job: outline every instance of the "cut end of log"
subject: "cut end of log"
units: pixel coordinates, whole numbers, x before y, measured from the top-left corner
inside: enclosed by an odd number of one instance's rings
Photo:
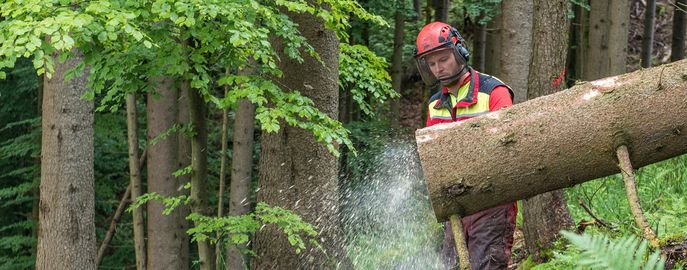
[[[604,89],[608,89],[617,87],[621,85],[622,84],[618,83],[618,77],[620,76],[612,76],[614,77],[610,77],[597,80],[591,82],[591,83],[594,87],[595,88]]]
[[[591,90],[591,91],[583,95],[582,98],[583,100],[588,101],[593,98],[601,95],[601,93],[599,91],[595,90]]]
[[[433,136],[429,135],[421,135],[416,137],[416,142],[418,145],[433,139]]]

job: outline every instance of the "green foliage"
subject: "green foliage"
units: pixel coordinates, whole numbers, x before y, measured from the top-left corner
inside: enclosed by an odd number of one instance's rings
[[[568,3],[568,12],[567,16],[570,20],[571,19],[575,17],[574,9],[574,6],[579,6],[583,8],[588,11],[592,8],[591,7],[589,3],[589,0],[569,0]]]
[[[687,221],[683,218],[687,211],[687,184],[684,180],[684,176],[687,175],[687,154],[641,168],[636,172],[637,190],[641,204],[650,225],[656,229],[659,239],[664,235],[687,235]],[[630,232],[641,236],[641,230],[635,224],[627,200],[623,181],[621,175],[614,175],[581,184],[566,190],[566,196],[571,214],[576,221],[583,219],[590,220],[591,218],[577,202],[578,197],[587,204],[597,216],[615,227],[618,232]]]
[[[247,243],[252,235],[262,226],[272,224],[285,233],[290,244],[295,247],[296,254],[300,253],[306,246],[303,236],[308,240],[309,244],[317,248],[321,248],[315,238],[318,234],[314,226],[302,220],[300,216],[293,212],[279,207],[271,207],[262,202],[257,204],[255,212],[237,216],[211,217],[196,213],[192,213],[186,218],[196,225],[187,231],[193,241],[209,241],[216,243],[221,240],[231,245],[238,245]],[[190,197],[183,195],[172,197],[164,196],[153,192],[144,194],[136,199],[128,208],[127,213],[150,201],[159,201],[165,205],[164,215],[168,215],[181,204],[190,204]],[[250,250],[243,250],[244,252],[253,254]]]
[[[332,119],[322,112],[316,109],[312,100],[302,95],[297,91],[283,92],[274,82],[262,79],[261,77],[255,76],[228,75],[223,77],[219,80],[220,85],[228,85],[232,86],[231,90],[224,99],[217,104],[219,108],[226,104],[233,104],[242,98],[246,98],[257,105],[255,116],[264,131],[275,132],[279,130],[282,121],[289,125],[298,127],[312,132],[316,139],[320,142],[324,142],[330,152],[339,155],[336,145],[344,144],[353,149],[352,145],[348,136],[349,131],[345,129],[341,123]]]
[[[160,133],[150,140],[149,144],[152,145],[156,145],[160,140],[164,140],[174,133],[178,133],[184,136],[191,137],[195,136],[195,133],[193,131],[193,127],[191,123],[184,125],[179,124],[175,124],[171,127],[164,131]]]
[[[247,243],[252,235],[260,228],[265,225],[274,225],[285,234],[290,244],[295,247],[295,253],[298,254],[307,247],[304,236],[311,246],[322,249],[315,238],[318,234],[314,226],[302,220],[300,216],[293,212],[279,207],[272,207],[260,201],[257,205],[254,213],[250,213],[238,216],[214,217],[205,216],[195,213],[190,214],[188,218],[197,225],[187,231],[194,241],[204,241],[208,240],[215,243],[221,239],[225,239],[225,242],[230,245],[238,245]],[[244,252],[252,253],[250,251],[244,250]]]
[[[126,211],[130,213],[135,209],[150,201],[157,201],[162,203],[165,207],[162,214],[167,215],[171,214],[177,207],[183,204],[188,205],[190,202],[190,197],[185,195],[173,196],[172,197],[164,196],[154,192],[149,192],[151,193],[146,193],[136,198],[127,209]]]
[[[178,1],[164,0],[150,1],[100,0],[74,5],[70,2],[33,2],[11,1],[1,4],[4,20],[0,22],[0,35],[5,37],[0,44],[0,70],[12,67],[18,56],[34,56],[34,66],[39,74],[46,72],[49,77],[54,65],[51,54],[56,51],[63,60],[72,56],[70,50],[77,48],[84,57],[84,62],[69,74],[74,74],[89,65],[89,88],[93,90],[84,96],[92,98],[103,94],[98,110],[116,110],[126,93],[137,91],[153,91],[149,81],[165,76],[189,82],[191,87],[200,92],[205,100],[215,104],[221,109],[235,104],[225,102],[214,94],[212,88],[223,85],[218,82],[225,73],[217,74],[212,68],[218,65],[236,72],[255,63],[254,69],[261,83],[257,83],[266,102],[257,103],[262,127],[269,131],[277,131],[281,118],[288,124],[309,130],[334,153],[338,154],[336,144],[352,145],[342,124],[315,109],[311,102],[296,91],[284,91],[270,81],[283,73],[277,68],[278,54],[268,40],[275,35],[283,41],[283,52],[287,57],[302,61],[301,51],[319,60],[318,56],[283,10],[298,14],[308,13],[322,18],[327,26],[345,40],[350,15],[381,24],[386,23],[380,18],[368,13],[354,0],[341,1],[325,0],[313,5],[306,1],[262,1],[252,0]],[[236,94],[230,101],[242,95]]]
[[[463,0],[456,3],[452,3],[453,5],[458,6],[463,6],[468,16],[471,20],[484,25],[491,21],[499,12],[501,0]]]
[[[656,230],[661,243],[665,243],[675,239],[681,239],[687,236],[687,225],[683,215],[687,212],[687,204],[684,200],[687,195],[687,183],[683,180],[687,172],[687,154],[640,168],[636,173],[637,187],[642,207],[652,228]],[[594,235],[607,235],[611,238],[622,238],[627,235],[642,235],[642,231],[635,225],[627,200],[623,181],[620,175],[614,175],[578,185],[565,191],[569,209],[574,221],[591,220],[590,216],[577,202],[578,198],[585,202],[598,217],[615,228],[611,230],[603,227],[590,226],[585,229],[585,234]],[[582,260],[582,251],[570,245],[567,249],[561,249],[553,250],[554,259],[546,263],[535,266],[531,269],[571,269],[578,265],[578,261]],[[520,269],[530,269],[524,266]]]
[[[587,267],[594,269],[616,269],[620,270],[625,269],[664,269],[665,261],[661,259],[659,250],[654,252],[645,259],[649,252],[648,246],[647,242],[631,235],[615,240],[610,240],[608,236],[604,235],[580,235],[562,230],[561,234],[567,238],[573,245],[582,250],[578,264],[578,268]]]
[[[351,92],[353,99],[364,113],[371,116],[373,113],[371,105],[367,103],[366,99],[370,94],[377,103],[383,103],[389,98],[397,98],[401,96],[391,87],[391,79],[387,71],[388,65],[384,58],[378,57],[366,47],[361,45],[351,45],[344,43],[340,43],[339,69],[340,67],[339,83],[340,87]]]
[[[188,175],[192,173],[192,165],[189,165],[185,167],[177,170],[171,174],[175,177],[179,177],[184,175]]]

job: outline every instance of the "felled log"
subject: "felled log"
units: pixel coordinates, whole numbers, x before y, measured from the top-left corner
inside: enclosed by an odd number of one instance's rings
[[[637,168],[676,156],[687,152],[687,59],[662,66],[576,85],[570,89],[515,105],[505,109],[461,122],[438,125],[418,130],[416,136],[419,155],[433,208],[438,221],[446,221],[451,214],[464,216],[492,207],[620,172],[615,150],[623,144],[628,147],[633,166]]]

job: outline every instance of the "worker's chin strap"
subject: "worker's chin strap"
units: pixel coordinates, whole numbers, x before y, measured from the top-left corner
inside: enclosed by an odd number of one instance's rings
[[[468,71],[468,65],[463,65],[463,68],[455,74],[451,76],[446,78],[440,79],[440,82],[442,86],[448,86],[453,84],[458,81],[463,74]]]

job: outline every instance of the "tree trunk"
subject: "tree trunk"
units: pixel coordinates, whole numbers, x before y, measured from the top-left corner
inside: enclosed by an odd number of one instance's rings
[[[338,206],[337,160],[322,143],[317,142],[311,132],[296,127],[282,126],[279,132],[264,134],[261,146],[260,177],[258,201],[292,210],[299,214],[306,221],[317,226],[320,234],[317,239],[325,250],[326,254],[315,248],[308,247],[297,256],[282,232],[278,232],[274,227],[268,226],[258,232],[255,238],[255,252],[259,255],[252,265],[253,269],[335,269],[340,262],[339,267],[346,269],[351,267],[344,252],[343,234],[339,225],[337,216]],[[322,21],[309,14],[290,14],[290,18],[299,25],[299,29],[318,53],[326,67],[311,57],[305,56],[303,65],[282,55],[280,68],[285,72],[280,84],[286,89],[296,89],[313,100],[316,107],[333,118],[337,119],[338,85],[338,40],[335,33],[325,28]],[[275,42],[275,49],[280,52],[283,44]]]
[[[250,212],[250,185],[252,177],[254,136],[255,107],[249,100],[241,100],[239,103],[234,124],[233,153],[232,168],[230,188],[230,196],[229,215],[239,216]],[[241,270],[247,268],[248,257],[243,255],[236,246],[228,246],[227,251],[226,269],[235,270]],[[246,244],[238,247],[241,248],[247,248]]]
[[[171,174],[178,169],[177,150],[177,133],[173,132],[163,139],[158,140],[157,144],[152,144],[152,139],[171,129],[176,122],[177,110],[177,91],[173,88],[173,80],[167,77],[150,80],[154,84],[155,94],[149,93],[147,99],[147,123],[148,127],[147,136],[148,145],[147,170],[148,192],[154,192],[164,196],[177,196],[177,179]],[[174,211],[171,215],[163,215],[164,205],[157,201],[148,201],[147,206],[147,233],[148,237],[147,254],[147,269],[183,269],[184,266],[180,256],[183,244],[181,240],[185,232],[181,230],[178,218],[178,212]]]
[[[644,28],[642,41],[641,62],[641,67],[646,68],[651,67],[652,63],[652,50],[654,38],[655,11],[656,7],[656,0],[647,0],[646,5],[644,23]]]
[[[198,213],[207,216],[211,215],[211,209],[208,200],[209,196],[207,178],[208,171],[207,156],[208,151],[207,146],[207,138],[206,105],[197,89],[188,88],[188,92],[190,113],[190,117],[193,128],[194,134],[191,138],[192,165],[191,180],[191,209],[194,213]],[[215,249],[209,241],[201,241],[196,244],[198,244],[199,264],[201,270],[215,270],[216,266],[215,255],[214,253]]]
[[[627,62],[627,55],[630,13],[630,0],[610,0],[608,16],[610,20],[609,31],[609,53],[608,58],[609,64],[609,73],[604,75],[603,77],[622,74],[627,72],[626,64]]]
[[[433,20],[432,15],[432,1],[434,0],[428,0],[426,1],[425,10],[425,24],[429,24]]]
[[[143,194],[140,175],[141,169],[139,165],[139,161],[137,127],[137,110],[135,94],[128,94],[126,102],[127,116],[127,123],[129,166],[131,193],[131,202]],[[134,247],[136,262],[136,270],[146,270],[145,240],[145,231],[143,214],[144,210],[143,207],[138,207],[132,212],[134,240]]]
[[[567,1],[534,0],[534,11],[532,33],[531,66],[528,77],[528,100],[561,90],[565,88],[564,80],[568,41]],[[558,236],[558,232],[571,226],[573,222],[566,205],[563,193],[560,189],[547,193],[537,195],[523,201],[523,229],[526,246],[530,254],[534,255],[535,260],[541,261],[548,259],[543,257],[540,251],[548,249]]]
[[[96,243],[94,216],[94,194],[93,101],[80,99],[86,90],[86,70],[68,82],[63,79],[66,71],[78,65],[82,60],[81,55],[60,64],[57,56],[53,56],[55,67],[52,78],[45,81],[42,114],[42,138],[40,195],[39,210],[40,230],[38,234],[38,241],[36,261],[36,269],[95,269]]]
[[[181,269],[189,269],[190,261],[190,237],[186,232],[190,227],[190,221],[185,219],[190,213],[190,207],[187,205],[180,205],[175,212],[178,221],[180,225],[179,230],[185,232],[179,236],[181,242],[179,255],[181,263]],[[188,81],[181,81],[178,90],[179,98],[177,102],[178,110],[177,119],[178,125],[190,125],[190,120],[189,103],[188,90],[190,86]],[[188,134],[179,134],[178,139],[178,163],[177,168],[184,168],[191,165],[191,141]],[[178,195],[183,195],[190,196],[190,189],[181,188],[190,182],[190,175],[187,174],[176,177],[178,190]]]
[[[118,223],[124,211],[124,208],[128,205],[130,201],[129,199],[131,195],[131,185],[127,185],[127,187],[112,217],[107,231],[99,248],[98,249],[96,258],[95,265],[99,267],[101,262],[104,257],[105,252],[112,238],[116,232],[117,223]]]
[[[227,158],[228,158],[228,117],[229,110],[225,107],[222,111],[221,141],[220,162],[219,181],[217,209],[217,217],[221,219],[224,215],[224,206],[225,202],[224,199],[225,195]],[[219,240],[215,245],[215,253],[216,265],[218,268],[222,266],[222,262],[227,262],[223,252],[224,245],[223,243],[224,239],[220,238],[221,234],[217,234]],[[224,85],[224,96],[227,97],[229,89],[229,85]],[[227,67],[224,74],[229,75],[229,69]]]
[[[502,22],[502,13],[500,13],[487,25],[486,48],[486,55],[488,55],[485,60],[485,64],[484,71],[488,74],[501,78],[500,75],[501,70],[500,65],[501,44]]]
[[[589,56],[586,67],[586,73],[584,79],[589,80],[625,73],[628,41],[629,21],[629,15],[630,5],[629,0],[591,0],[589,40]]]
[[[585,73],[582,78],[585,80],[593,80],[608,76],[610,74],[608,71],[608,57],[609,53],[608,34],[609,22],[608,13],[608,8],[610,0],[590,0],[590,4],[591,8],[589,14],[589,40],[588,38],[589,46],[588,57],[585,66]]]
[[[472,50],[473,58],[473,65],[477,70],[482,71],[484,70],[486,61],[486,36],[487,38],[486,24],[481,24],[477,23],[476,36]]]
[[[587,62],[589,58],[589,34],[590,28],[589,15],[589,11],[583,7],[575,4],[575,18],[573,23],[574,35],[575,40],[570,43],[575,44],[574,59],[570,60],[575,62],[570,65],[574,67],[569,72],[574,79],[579,79],[586,78],[587,70]]]
[[[673,24],[671,50],[671,61],[677,61],[683,59],[685,56],[685,37],[687,26],[687,0],[676,0],[675,4],[676,6],[674,11],[673,20]]]
[[[499,78],[511,86],[515,94],[514,103],[518,103],[527,100],[527,84],[530,65],[531,45],[532,17],[528,14],[532,14],[532,0],[504,0],[502,3],[502,21],[501,42],[502,46],[500,56],[500,71]]]
[[[420,19],[422,15],[422,10],[421,1],[419,0],[413,0],[413,7],[416,14],[417,15],[415,15],[417,19]]]
[[[106,234],[98,250],[95,264],[99,267],[102,260],[109,244],[113,237],[116,232],[117,224],[119,221],[126,208],[132,200],[131,201],[132,184],[130,183],[127,187],[124,194],[120,200],[119,204],[113,215],[111,219],[110,225]],[[137,168],[143,167],[142,166],[146,159],[145,160],[146,151],[144,151],[141,157],[136,162]],[[141,268],[145,269],[145,264],[143,264]],[[138,171],[138,172],[140,176],[140,171]],[[137,267],[138,270],[138,264]]]
[[[39,188],[40,190],[40,180],[41,156],[39,155],[35,158],[36,166],[38,169],[35,173],[33,178],[34,186],[31,190],[32,200],[32,211],[31,218],[36,224],[33,226],[31,235],[33,239],[38,239],[38,233],[40,229],[39,209],[40,195]],[[44,88],[45,74],[38,76],[38,84],[37,109],[38,115],[42,115],[42,108]],[[36,257],[37,253],[37,243],[32,246],[32,250],[31,254]],[[41,142],[42,138],[38,137],[35,143],[39,146],[39,154],[41,147]]]
[[[448,23],[449,0],[433,0],[434,7],[435,11],[435,20]]]
[[[621,144],[629,147],[633,164],[637,168],[676,156],[687,152],[687,90],[687,60],[577,85],[565,91],[531,100],[487,115],[456,123],[435,126],[416,131],[416,135],[421,162],[435,214],[439,221],[445,221],[450,214],[468,215],[487,208],[606,176],[619,172],[614,150]],[[471,156],[471,163],[460,159],[465,156]],[[504,164],[497,169],[491,164]],[[455,138],[471,138],[469,141]]]
[[[392,85],[395,91],[402,95],[402,67],[403,63],[402,58],[403,54],[404,26],[405,21],[404,14],[404,0],[400,0],[396,2],[398,5],[396,9],[395,16],[394,44],[392,62]],[[403,98],[401,97],[390,101],[391,105],[390,119],[391,127],[394,128],[399,128],[400,108],[400,102]]]

